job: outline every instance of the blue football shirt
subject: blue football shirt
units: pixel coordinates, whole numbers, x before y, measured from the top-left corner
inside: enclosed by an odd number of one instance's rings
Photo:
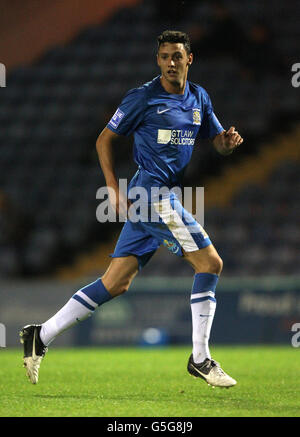
[[[165,91],[160,82],[160,75],[151,81],[138,88],[132,89],[126,94],[117,110],[107,125],[107,128],[120,135],[134,135],[134,159],[138,166],[138,170],[130,182],[129,189],[136,186],[143,187],[147,190],[147,194],[151,195],[151,187],[166,187],[170,189],[177,186],[181,187],[185,170],[191,158],[196,137],[205,138],[210,138],[220,133],[224,130],[213,111],[212,104],[208,93],[200,86],[187,80],[184,95],[172,94]]]

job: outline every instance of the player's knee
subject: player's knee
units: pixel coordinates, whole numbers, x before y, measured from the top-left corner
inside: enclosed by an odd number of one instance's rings
[[[109,291],[111,295],[115,297],[123,294],[128,290],[132,281],[129,279],[125,279],[118,281],[110,287]]]
[[[199,273],[204,272],[220,275],[222,271],[223,267],[223,262],[221,258],[217,253],[216,255],[208,257],[207,259],[203,260],[202,260],[194,266],[195,268],[195,273]]]
[[[123,284],[119,286],[121,287],[119,287],[117,292],[119,296],[120,295],[123,294],[128,291],[130,285],[129,283],[127,284]]]
[[[210,272],[219,275],[221,274],[223,267],[223,261],[219,255],[215,256],[214,256],[210,263],[210,268],[212,271]]]

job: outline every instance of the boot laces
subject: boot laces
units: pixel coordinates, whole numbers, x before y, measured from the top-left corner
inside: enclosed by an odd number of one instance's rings
[[[220,366],[220,365],[217,361],[213,360],[211,360],[211,364],[213,368],[214,366],[216,373],[217,373],[221,376],[224,376],[225,374],[225,373]]]

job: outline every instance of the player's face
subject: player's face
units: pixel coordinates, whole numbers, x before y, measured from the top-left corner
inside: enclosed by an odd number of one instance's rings
[[[186,79],[189,66],[191,65],[193,59],[193,55],[191,54],[188,55],[182,43],[165,43],[160,46],[157,56],[157,62],[161,70],[162,75],[163,79],[170,83],[172,85],[177,87],[182,86]]]

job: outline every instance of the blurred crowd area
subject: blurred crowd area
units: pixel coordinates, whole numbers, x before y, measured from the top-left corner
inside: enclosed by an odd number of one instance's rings
[[[0,277],[26,277],[52,274],[60,265],[71,265],[76,256],[112,239],[120,225],[98,223],[96,219],[96,192],[105,182],[99,166],[95,145],[97,137],[111,117],[127,90],[141,85],[159,74],[156,62],[156,38],[163,30],[176,28],[190,34],[194,58],[189,79],[202,85],[209,93],[218,117],[225,128],[234,125],[245,139],[244,144],[229,158],[220,157],[206,140],[196,145],[193,158],[186,172],[186,186],[203,186],[209,178],[220,177],[225,167],[236,165],[257,154],[266,142],[270,144],[278,137],[291,133],[299,121],[300,100],[298,90],[291,86],[291,65],[299,60],[299,5],[297,0],[264,2],[259,0],[191,1],[165,2],[146,0],[133,7],[120,9],[103,24],[85,29],[71,43],[51,49],[30,66],[14,68],[7,77],[7,87],[0,90],[0,145],[1,149],[0,196]],[[266,184],[245,186],[232,200],[230,206],[211,208],[205,212],[205,226],[224,261],[226,274],[264,275],[298,274],[300,257],[299,195],[300,189],[299,160],[278,162]],[[144,273],[191,275],[190,267],[165,251],[156,255]],[[132,138],[123,137],[115,144],[117,177],[130,179],[137,169],[132,159]]]

